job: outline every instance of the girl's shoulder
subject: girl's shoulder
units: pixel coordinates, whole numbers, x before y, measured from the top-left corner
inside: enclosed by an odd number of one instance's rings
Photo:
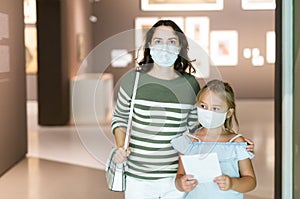
[[[182,135],[175,138],[171,140],[171,144],[174,149],[179,152],[183,154],[185,154],[188,150],[192,141],[191,140],[187,134],[188,133],[186,133],[182,134]]]
[[[246,142],[243,136],[241,135],[243,134],[231,133],[229,136],[229,142]]]

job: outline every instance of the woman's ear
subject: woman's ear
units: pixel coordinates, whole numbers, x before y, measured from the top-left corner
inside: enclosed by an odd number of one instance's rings
[[[232,108],[230,108],[227,112],[226,118],[230,118],[233,114],[234,113],[234,109]]]

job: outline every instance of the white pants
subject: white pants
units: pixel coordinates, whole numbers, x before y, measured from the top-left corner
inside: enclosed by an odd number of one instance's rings
[[[175,177],[171,177],[155,180],[147,180],[139,179],[127,176],[126,179],[126,184],[125,199],[183,199],[186,193],[178,191],[175,186]]]

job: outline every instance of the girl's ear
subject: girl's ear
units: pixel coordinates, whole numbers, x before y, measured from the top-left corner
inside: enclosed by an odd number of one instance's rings
[[[230,118],[233,114],[234,113],[234,109],[232,108],[230,108],[227,113],[226,118]]]

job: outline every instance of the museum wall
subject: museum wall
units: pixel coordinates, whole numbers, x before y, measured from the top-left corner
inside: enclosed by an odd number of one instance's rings
[[[17,0],[10,1],[4,0],[0,0],[0,91],[1,95],[0,102],[0,124],[1,128],[0,133],[0,175],[2,174],[24,157],[27,151],[27,134],[26,111],[25,68],[24,30],[23,5],[23,0]]]
[[[254,98],[274,98],[274,63],[268,63],[266,59],[267,55],[266,48],[266,33],[269,31],[274,31],[274,10],[243,10],[241,6],[241,1],[224,0],[224,6],[223,10],[213,11],[142,11],[140,1],[134,0],[118,1],[120,0],[104,0],[93,3],[93,13],[97,16],[98,20],[92,25],[93,35],[93,45],[94,49],[100,49],[106,46],[105,50],[99,50],[97,53],[101,56],[96,56],[92,64],[90,64],[86,71],[91,72],[108,72],[114,74],[114,82],[116,86],[118,81],[126,72],[134,67],[134,62],[132,62],[126,67],[111,67],[110,62],[112,49],[127,49],[134,57],[135,41],[135,35],[131,33],[135,26],[135,19],[138,17],[181,17],[185,19],[187,17],[209,17],[209,31],[221,31],[230,30],[237,31],[238,35],[237,44],[238,42],[237,64],[226,66],[218,66],[214,68],[220,73],[219,77],[233,85],[237,97],[245,99]],[[250,58],[245,58],[243,54],[245,48],[251,49],[259,49],[259,55],[264,58],[264,63],[254,66]],[[108,41],[113,40],[121,34],[128,34],[127,39],[117,42],[113,45],[107,45]],[[199,79],[199,83],[203,84],[206,79]],[[186,32],[188,27],[184,27]]]

